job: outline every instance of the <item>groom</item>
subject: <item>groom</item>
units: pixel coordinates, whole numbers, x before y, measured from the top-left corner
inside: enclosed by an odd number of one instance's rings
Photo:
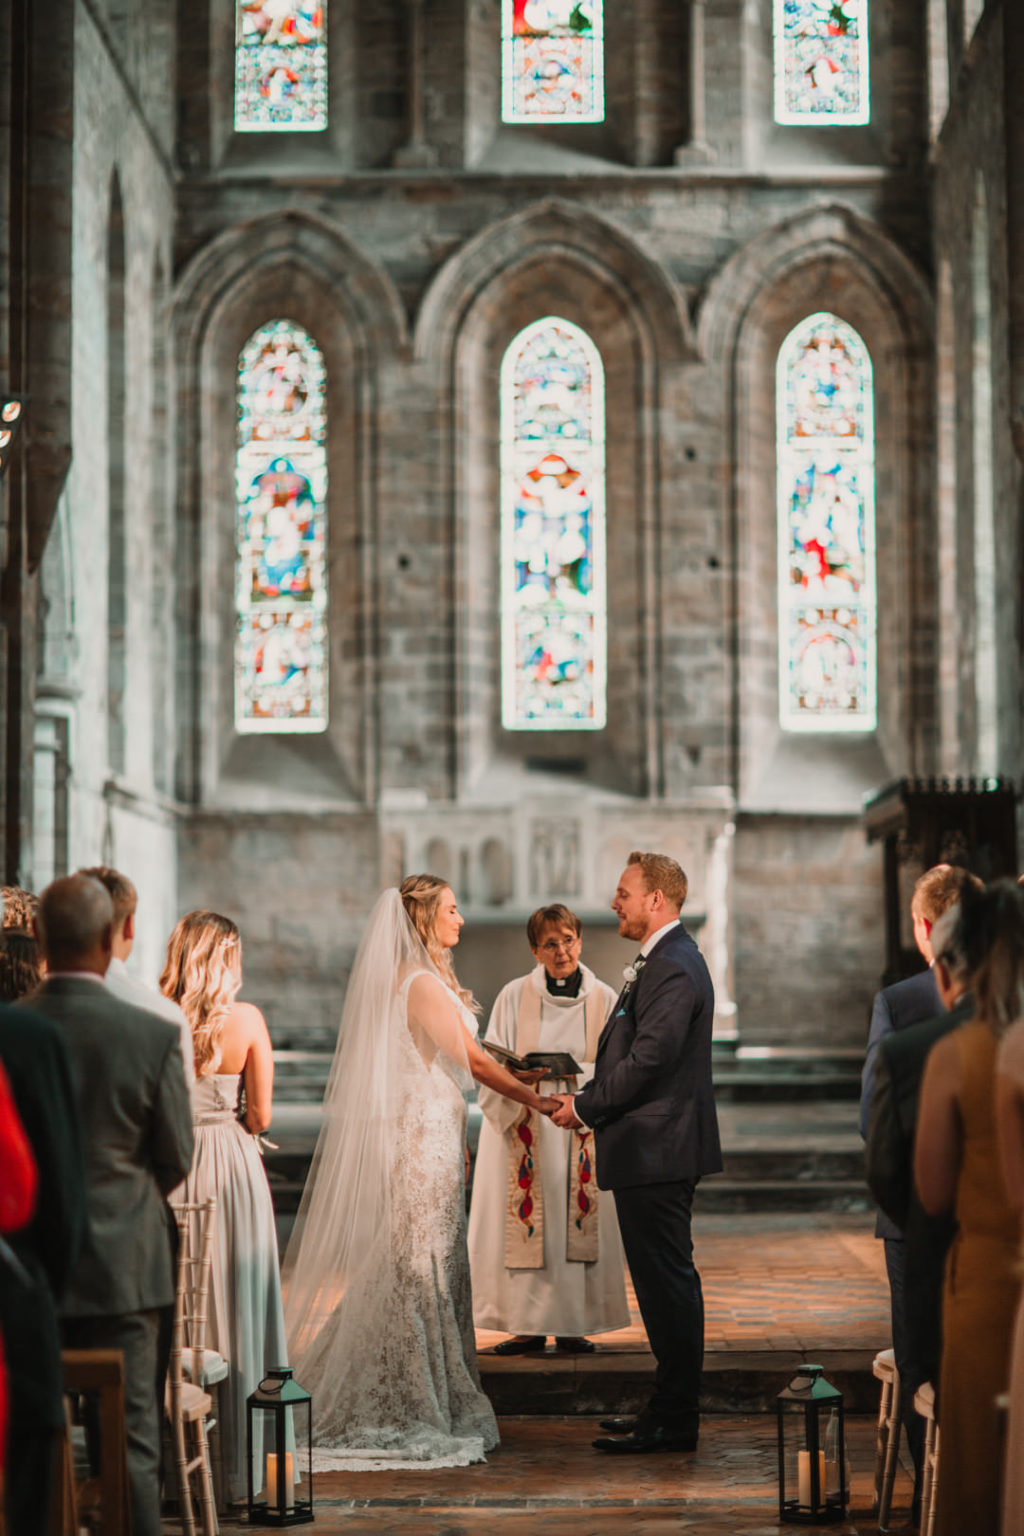
[[[677,862],[663,854],[632,852],[611,905],[619,920],[619,935],[640,944],[640,953],[626,971],[626,983],[599,1038],[593,1080],[574,1096],[563,1095],[553,1122],[565,1128],[593,1126],[599,1187],[613,1190],[622,1238],[643,1322],[657,1363],[655,1389],[647,1408],[637,1417],[601,1421],[614,1434],[594,1441],[596,1449],[616,1453],[695,1450],[699,1427],[699,1395],[703,1356],[703,1304],[700,1277],[692,1259],[691,1214],[694,1191],[700,1176],[723,1168],[710,1072],[714,991],[704,959],[678,917],[687,892],[687,878]]]

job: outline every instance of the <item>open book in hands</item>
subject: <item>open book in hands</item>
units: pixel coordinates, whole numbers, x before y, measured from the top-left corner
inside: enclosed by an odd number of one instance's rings
[[[547,1078],[558,1079],[579,1075],[582,1069],[570,1052],[550,1052],[536,1051],[520,1056],[493,1042],[482,1040],[483,1048],[502,1065],[513,1072],[530,1072],[543,1069]]]

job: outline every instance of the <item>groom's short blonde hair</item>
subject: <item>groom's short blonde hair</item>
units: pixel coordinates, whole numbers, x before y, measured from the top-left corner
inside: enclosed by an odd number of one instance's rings
[[[638,865],[641,870],[645,891],[649,894],[659,889],[669,904],[681,910],[689,890],[687,876],[677,861],[666,855],[650,852],[633,851],[629,854],[627,862],[629,866]]]

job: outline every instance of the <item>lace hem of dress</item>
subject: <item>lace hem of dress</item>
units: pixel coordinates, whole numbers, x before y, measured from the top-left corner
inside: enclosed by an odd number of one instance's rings
[[[495,1448],[486,1444],[482,1436],[461,1439],[446,1439],[443,1450],[425,1444],[420,1448],[423,1454],[416,1454],[416,1448],[406,1443],[392,1453],[381,1447],[331,1449],[315,1446],[312,1451],[313,1473],[338,1471],[438,1470],[465,1466],[485,1460],[486,1451]]]

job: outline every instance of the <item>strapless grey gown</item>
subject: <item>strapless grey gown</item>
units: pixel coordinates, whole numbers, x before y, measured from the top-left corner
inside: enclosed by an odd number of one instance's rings
[[[230,1375],[219,1387],[219,1433],[222,1438],[227,1498],[234,1501],[246,1498],[246,1400],[270,1367],[288,1365],[274,1213],[266,1175],[256,1141],[237,1117],[240,1082],[238,1074],[213,1074],[197,1079],[193,1092],[195,1150],[192,1171],[174,1198],[198,1203],[212,1196],[217,1200],[207,1345],[220,1351],[230,1362]],[[254,1446],[254,1459],[260,1456],[263,1448]]]

